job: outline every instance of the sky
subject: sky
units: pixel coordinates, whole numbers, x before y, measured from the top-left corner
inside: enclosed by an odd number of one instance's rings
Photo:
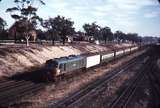
[[[107,26],[111,28],[112,32],[114,32],[118,30],[120,30],[126,33],[132,32],[133,33],[137,33],[141,36],[156,36],[160,37],[160,3],[158,3],[158,0],[43,0],[46,4],[45,6],[35,5],[39,8],[37,14],[44,19],[53,18],[57,16],[58,15],[64,16],[67,18],[71,18],[72,21],[74,21],[74,26],[77,31],[79,30],[83,30],[82,26],[86,23],[90,23],[95,22],[99,25],[103,27]],[[15,6],[15,4],[11,1],[15,1],[13,0],[2,0],[0,3],[0,17],[7,21],[8,27],[9,28],[14,22],[14,21],[10,16],[10,14],[5,12],[7,8]]]

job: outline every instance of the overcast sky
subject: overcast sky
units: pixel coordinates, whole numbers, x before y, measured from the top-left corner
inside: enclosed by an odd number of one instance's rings
[[[38,16],[39,14],[42,18],[46,19],[50,17],[54,17],[58,15],[62,15],[66,17],[67,18],[71,18],[71,20],[75,22],[74,27],[78,30],[83,30],[81,26],[85,23],[91,23],[95,21],[98,22],[96,23],[102,26],[102,27],[107,26],[111,28],[114,33],[116,30],[120,30],[126,33],[131,32],[136,32],[140,34],[138,35],[145,36],[160,36],[160,29],[159,31],[160,25],[160,5],[157,0],[42,0],[47,4],[44,6],[40,6],[38,12]],[[13,0],[2,0],[0,4],[0,16],[7,21],[8,25],[8,27],[13,24],[14,20],[10,17],[9,13],[5,13],[5,10],[9,7],[15,6],[14,5],[14,3],[10,2],[15,0]]]

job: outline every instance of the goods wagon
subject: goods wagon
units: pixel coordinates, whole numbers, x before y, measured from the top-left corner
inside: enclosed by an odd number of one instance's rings
[[[139,47],[134,47],[134,50],[137,50],[138,48]]]
[[[131,48],[128,48],[124,50],[125,54],[129,54],[131,52]]]
[[[132,46],[131,51],[134,51],[138,49],[138,47],[133,47]]]
[[[96,65],[100,64],[100,54],[94,54],[92,55],[93,54],[86,56],[86,68],[92,67]]]
[[[102,64],[104,61],[106,63],[114,59],[115,55],[115,52],[113,51],[111,52],[107,53],[109,52],[106,53],[106,52],[101,53],[101,60]]]
[[[122,56],[123,56],[124,52],[124,50],[122,49],[115,52],[116,59],[117,58],[118,58]]]

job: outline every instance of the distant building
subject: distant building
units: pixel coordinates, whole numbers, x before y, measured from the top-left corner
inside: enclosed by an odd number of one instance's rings
[[[16,22],[9,28],[8,32],[9,31],[8,33],[11,38],[17,40],[15,41],[19,40],[17,41],[25,40],[25,38],[24,33],[18,32],[19,31],[15,29],[18,27],[16,27],[19,23],[20,22]],[[36,30],[30,30],[29,33],[30,37],[30,41],[34,41],[35,42],[37,38],[37,35]]]
[[[85,41],[91,42],[91,43],[95,42],[95,40],[94,36],[85,36]]]

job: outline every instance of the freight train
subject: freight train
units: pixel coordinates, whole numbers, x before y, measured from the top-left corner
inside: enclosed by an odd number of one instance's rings
[[[117,50],[113,50],[109,52],[102,52],[91,54],[74,55],[72,55],[65,57],[51,59],[46,61],[45,66],[46,70],[47,70],[46,74],[47,78],[47,80],[55,80],[57,77],[67,73],[72,72],[76,70],[83,69],[87,69],[98,65],[104,63],[108,63],[108,62],[119,58],[128,54],[132,53],[140,48],[137,46],[133,46],[135,47],[130,47]]]

